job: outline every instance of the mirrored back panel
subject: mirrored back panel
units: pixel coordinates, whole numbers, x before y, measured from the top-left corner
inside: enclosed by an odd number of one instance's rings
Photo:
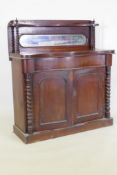
[[[46,21],[32,20],[19,20],[21,21],[15,20],[17,21],[10,21],[9,26],[8,24],[8,28],[9,46],[10,44],[9,51],[11,53],[16,53],[27,54],[25,53],[31,54],[35,54],[52,51],[74,51],[89,50],[95,48],[95,23],[94,21],[84,20],[64,20],[60,21],[56,20],[55,21],[51,20]]]

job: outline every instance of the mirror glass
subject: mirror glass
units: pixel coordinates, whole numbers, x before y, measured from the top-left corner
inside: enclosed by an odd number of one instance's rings
[[[20,45],[23,47],[32,47],[49,46],[68,46],[73,45],[71,46],[86,45],[87,43],[87,39],[85,35],[81,34],[57,34],[55,35],[22,35],[20,38]]]

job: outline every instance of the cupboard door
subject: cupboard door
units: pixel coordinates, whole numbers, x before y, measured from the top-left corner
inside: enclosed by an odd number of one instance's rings
[[[36,73],[34,74],[33,79],[33,101],[34,119],[35,131],[42,130],[47,130],[51,129],[60,128],[68,126],[71,122],[70,116],[71,118],[71,101],[72,95],[71,91],[72,85],[70,78],[70,74],[72,74],[68,71],[45,71],[47,72]]]
[[[98,118],[102,118],[104,115],[104,108],[105,101],[104,103],[105,97],[105,68],[84,68],[86,69],[81,69],[74,71],[74,82],[73,101],[73,111],[74,123],[78,123],[96,119]]]

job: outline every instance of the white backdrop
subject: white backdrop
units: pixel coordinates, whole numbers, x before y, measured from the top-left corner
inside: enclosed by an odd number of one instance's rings
[[[83,0],[18,0],[20,1],[14,0],[1,0],[0,11],[0,113],[9,115],[9,116],[13,115],[13,110],[12,87],[11,66],[8,59],[7,38],[7,25],[9,20],[17,18],[20,19],[87,19],[91,20],[95,19],[96,22],[100,24],[100,26],[96,28],[96,48],[103,49],[113,49],[117,50],[117,0],[87,0],[89,1]],[[112,87],[111,98],[111,112],[112,116],[116,116],[117,112],[116,100],[117,94],[117,65],[117,57],[116,53],[113,57],[112,76],[111,89]]]

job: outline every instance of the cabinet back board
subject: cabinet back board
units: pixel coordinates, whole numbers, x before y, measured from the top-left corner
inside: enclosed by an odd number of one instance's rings
[[[9,53],[19,53],[24,54],[28,53],[32,54],[43,53],[50,51],[64,51],[68,50],[68,51],[89,50],[95,48],[95,25],[96,27],[95,21],[85,20],[55,20],[46,21],[40,20],[26,20],[17,20],[13,21],[10,21],[8,25],[9,48]]]

